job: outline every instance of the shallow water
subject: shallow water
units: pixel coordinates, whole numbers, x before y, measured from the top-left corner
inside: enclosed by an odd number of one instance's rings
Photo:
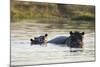
[[[71,28],[73,27],[67,24],[63,24],[59,29],[60,24],[51,24],[47,23],[43,24],[39,23],[35,23],[35,20],[33,24],[33,21],[24,21],[20,23],[11,23],[11,65],[25,65],[40,64],[53,63],[68,62],[85,61],[94,61],[95,59],[95,35],[94,30],[88,29],[79,29]],[[48,35],[48,40],[50,40],[54,38],[54,37],[61,36],[69,36],[69,31],[76,31],[74,30],[80,31],[84,31],[85,33],[84,38],[83,42],[84,40],[84,47],[83,52],[69,52],[69,48],[67,47],[63,47],[48,43],[47,46],[43,46],[37,45],[30,46],[30,38],[33,38],[37,36],[44,35],[46,33],[48,33],[49,37]]]

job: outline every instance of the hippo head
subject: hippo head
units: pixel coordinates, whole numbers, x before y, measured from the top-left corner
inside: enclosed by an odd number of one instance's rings
[[[83,35],[86,33],[82,32],[81,33],[77,31],[75,32],[70,31],[70,47],[73,48],[83,48]]]
[[[34,39],[30,39],[31,46],[34,44],[41,44],[39,45],[43,44],[45,39],[48,35],[48,34],[43,35],[45,36],[34,37]]]

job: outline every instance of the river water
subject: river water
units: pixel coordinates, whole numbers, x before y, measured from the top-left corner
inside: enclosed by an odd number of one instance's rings
[[[74,24],[70,25],[67,23],[37,23],[37,21],[33,20],[30,21],[26,20],[28,21],[24,21],[13,23],[11,23],[11,65],[33,65],[40,64],[57,63],[73,62],[90,61],[94,61],[95,59],[95,34],[93,29],[89,28],[84,28],[85,23],[87,25],[84,21],[81,25]],[[30,38],[33,38],[37,36],[44,35],[46,33],[48,33],[48,40],[50,40],[58,36],[69,36],[69,31],[76,31],[85,32],[84,38],[83,42],[84,40],[84,47],[83,52],[69,52],[69,48],[67,47],[63,47],[61,46],[48,43],[47,46],[43,46],[37,45],[30,46]]]

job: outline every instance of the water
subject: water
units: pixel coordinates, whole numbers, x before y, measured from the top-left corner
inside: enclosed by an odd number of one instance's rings
[[[41,24],[43,23],[34,23],[38,21],[33,20],[35,21],[22,21],[17,23],[17,22],[15,23],[11,23],[11,65],[30,65],[39,64],[54,63],[67,62],[71,62],[88,61],[94,61],[95,59],[95,42],[94,37],[95,35],[94,30],[88,29],[83,29],[83,27],[81,26],[82,28],[78,28],[76,29],[72,27],[76,25],[71,25],[64,23],[63,24],[47,23]],[[84,40],[84,48],[83,52],[69,52],[69,48],[67,47],[63,47],[48,43],[47,46],[43,46],[37,45],[30,46],[30,38],[34,38],[36,36],[45,35],[43,34],[47,33],[49,34],[48,39],[49,40],[55,38],[53,37],[62,36],[69,36],[69,31],[76,31],[74,30],[82,31],[80,32],[84,31],[85,33],[84,38],[83,42]]]

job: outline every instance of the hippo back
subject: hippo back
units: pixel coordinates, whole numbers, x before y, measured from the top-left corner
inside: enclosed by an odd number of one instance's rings
[[[57,37],[49,41],[48,42],[48,43],[59,44],[65,44],[67,37],[63,36],[58,36],[60,37]]]

